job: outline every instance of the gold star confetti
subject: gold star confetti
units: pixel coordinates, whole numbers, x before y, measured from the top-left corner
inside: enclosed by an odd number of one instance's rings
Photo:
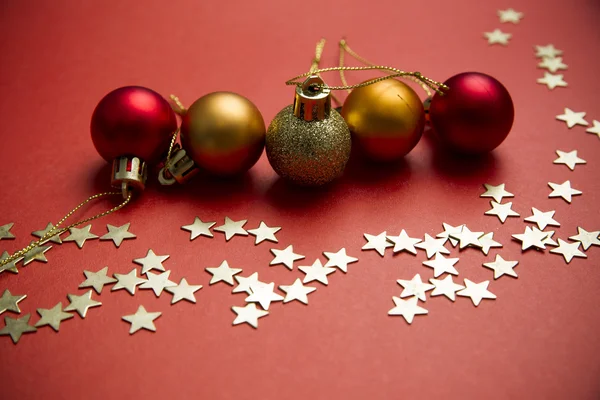
[[[535,47],[536,53],[536,57],[540,58],[555,57],[559,56],[563,54],[562,50],[559,50],[555,48],[553,44],[549,44],[545,46],[536,45]]]
[[[443,274],[446,273],[454,275],[458,275],[458,271],[453,267],[459,260],[459,258],[447,258],[437,252],[433,260],[428,260],[423,262],[423,265],[433,268],[434,272],[434,277],[438,277]]]
[[[0,335],[10,335],[12,342],[16,344],[24,333],[32,333],[37,331],[37,329],[29,324],[30,314],[28,314],[20,318],[13,318],[6,316],[5,319],[5,327],[0,330]]]
[[[537,83],[540,84],[546,85],[549,90],[553,90],[557,87],[566,87],[569,85],[563,79],[564,74],[552,74],[548,72],[544,72],[544,77],[537,79]]]
[[[432,257],[437,253],[444,254],[450,254],[450,251],[444,247],[445,239],[435,239],[428,234],[425,234],[425,239],[420,243],[413,245],[417,248],[425,250],[428,259]]]
[[[505,184],[503,183],[495,186],[488,184],[484,184],[486,191],[479,196],[483,198],[488,197],[493,198],[496,202],[501,203],[504,197],[514,197],[513,194],[505,190]],[[452,232],[455,233],[460,233],[458,232]]]
[[[8,263],[1,266],[0,267],[0,273],[5,272],[3,271],[8,271],[12,273],[18,273],[18,269],[15,265],[23,259],[24,258],[20,257]],[[2,261],[6,259],[10,256],[8,252],[4,251],[2,255],[1,257],[0,255],[0,261]]]
[[[200,218],[196,216],[193,223],[189,225],[185,225],[181,227],[181,229],[190,232],[190,242],[200,236],[204,236],[212,238],[214,235],[209,229],[217,223],[215,222],[203,222]]]
[[[547,245],[554,246],[558,246],[558,243],[555,242],[552,238],[552,237],[555,233],[555,231],[545,231],[542,233],[546,233],[548,235],[547,236],[543,241],[544,244]],[[538,228],[534,227],[533,228],[534,230],[538,232],[541,232]]]
[[[446,223],[443,223],[444,232],[438,234],[436,237],[450,241],[451,245],[454,247],[456,247],[458,243],[458,240],[451,238],[450,235],[453,234],[459,233],[463,230],[464,224],[455,227]]]
[[[434,289],[434,285],[426,283],[423,283],[420,274],[416,274],[411,280],[402,280],[400,279],[396,282],[404,289],[400,295],[401,299],[402,298],[413,296],[417,298],[422,301],[426,301],[426,292]]]
[[[324,284],[324,285],[328,285],[328,280],[327,275],[335,272],[337,270],[335,268],[325,267],[322,265],[321,261],[317,259],[311,266],[299,266],[298,269],[306,274],[304,280],[303,278],[303,283],[311,282],[316,280]]]
[[[490,232],[483,235],[479,238],[479,240],[482,246],[481,248],[482,252],[486,255],[488,255],[490,249],[493,248],[498,248],[502,247],[502,244],[493,240],[493,238],[494,233]]]
[[[398,236],[387,235],[387,239],[394,244],[392,251],[395,253],[406,251],[415,255],[417,254],[417,249],[416,251],[415,244],[421,243],[421,239],[409,237],[405,230],[403,229]]]
[[[46,259],[45,253],[50,250],[53,246],[36,246],[24,254],[23,259],[23,267],[34,261],[46,263],[48,262],[47,257]]]
[[[529,222],[536,223],[541,231],[547,227],[545,226],[560,226],[560,223],[553,219],[555,212],[556,211],[552,210],[547,212],[543,212],[532,206],[532,211],[533,215],[524,219],[524,221]]]
[[[512,209],[512,202],[508,202],[503,204],[495,202],[494,200],[490,201],[492,209],[483,213],[486,215],[493,215],[497,216],[500,221],[504,223],[508,217],[519,217],[520,215]]]
[[[146,272],[147,281],[143,283],[139,286],[139,289],[150,289],[154,292],[156,297],[160,296],[165,288],[177,286],[175,282],[169,280],[169,276],[171,271],[166,271],[159,274],[155,274],[151,272]]]
[[[65,242],[73,241],[76,242],[77,246],[81,249],[87,240],[92,239],[97,239],[98,236],[90,232],[91,224],[90,224],[82,228],[76,228],[74,227],[69,229],[70,235],[63,240]]]
[[[308,297],[307,295],[315,291],[317,289],[315,287],[307,286],[303,285],[302,281],[298,277],[292,285],[280,285],[279,287],[286,295],[283,301],[285,303],[295,300],[299,301],[305,304],[308,304]]]
[[[255,287],[260,285],[264,285],[265,283],[258,280],[258,272],[254,272],[254,273],[247,277],[240,276],[236,275],[234,277],[238,284],[232,291],[232,293],[241,293],[243,292],[248,294],[252,294],[251,287]]]
[[[293,246],[289,244],[289,246],[282,250],[274,249],[270,249],[271,253],[276,257],[268,264],[271,266],[281,264],[285,265],[289,270],[293,270],[293,264],[294,262],[305,258],[305,256],[298,254],[294,253]]]
[[[134,296],[136,287],[143,283],[147,280],[137,276],[137,269],[135,268],[127,274],[121,274],[115,273],[114,275],[117,281],[111,289],[112,291],[124,289]]]
[[[480,237],[483,236],[484,232],[473,232],[465,225],[460,233],[452,234],[451,237],[459,241],[459,247],[461,250],[469,246],[480,248],[482,247],[481,243],[479,240]]]
[[[275,235],[282,227],[270,227],[266,225],[263,221],[261,221],[258,228],[248,230],[248,233],[256,237],[255,241],[255,245],[256,245],[266,240],[271,242],[278,243],[278,241]]]
[[[45,229],[32,232],[32,235],[36,237],[41,238],[43,237],[55,227],[52,223],[48,223]],[[62,241],[59,234],[57,234],[46,240],[55,243],[60,244],[63,242]]]
[[[574,170],[577,164],[586,164],[586,161],[582,159],[577,156],[577,149],[569,152],[564,152],[560,150],[556,150],[556,154],[560,157],[553,161],[554,164],[563,164],[567,166],[570,170]]]
[[[267,284],[266,283],[262,283],[256,286],[251,287],[252,294],[245,299],[246,302],[251,303],[259,303],[264,310],[268,310],[270,306],[271,302],[283,301],[284,297],[274,292],[275,284],[272,282]]]
[[[568,128],[572,128],[577,125],[587,126],[590,124],[584,119],[587,112],[575,112],[568,108],[564,108],[564,114],[558,115],[556,117],[557,120],[562,121],[566,123]]]
[[[454,302],[456,297],[456,292],[465,288],[464,286],[457,284],[453,281],[453,277],[451,275],[447,275],[444,279],[440,280],[432,278],[429,280],[431,284],[433,284],[435,288],[433,290],[430,294],[431,298],[432,297],[443,295],[449,299]]]
[[[13,227],[14,223],[9,223],[4,225],[0,226],[0,240],[7,239],[13,239],[16,237],[9,230]]]
[[[566,202],[571,203],[572,199],[572,196],[580,195],[583,193],[576,189],[572,188],[569,179],[561,184],[553,183],[548,181],[548,185],[554,190],[547,196],[550,198],[562,197]]]
[[[558,242],[558,247],[551,249],[549,253],[560,254],[565,258],[566,263],[570,263],[574,257],[587,258],[587,255],[579,250],[580,242],[576,242],[570,243],[562,240],[559,237]]]
[[[518,241],[522,242],[522,252],[532,247],[540,249],[545,249],[545,245],[544,240],[547,238],[548,234],[539,230],[533,230],[527,225],[523,234],[513,234],[512,237]]]
[[[80,296],[73,294],[68,294],[67,296],[70,302],[68,306],[64,308],[64,311],[77,311],[81,318],[85,318],[89,308],[96,307],[100,306],[102,303],[92,299],[92,290],[87,291],[87,292]]]
[[[169,255],[156,255],[152,249],[149,249],[146,256],[138,259],[134,259],[133,262],[142,266],[141,274],[144,274],[154,269],[162,272],[166,271],[162,263],[169,258]]]
[[[415,296],[407,300],[406,300],[393,296],[392,299],[395,305],[396,306],[388,311],[388,315],[393,316],[402,316],[408,324],[412,324],[415,315],[426,315],[429,311],[417,305],[418,300]]]
[[[128,223],[118,227],[112,226],[114,225],[107,224],[108,233],[99,238],[102,240],[112,240],[117,248],[122,244],[123,240],[130,239],[135,239],[136,235],[128,231],[129,227],[130,227],[130,223]]]
[[[521,18],[525,15],[521,12],[515,11],[514,9],[510,8],[506,10],[498,10],[497,14],[498,14],[501,23],[504,23],[509,22],[515,24],[519,23]]]
[[[325,265],[325,267],[336,267],[346,274],[348,264],[357,262],[358,258],[347,255],[345,247],[334,253],[332,252],[322,252],[328,259],[328,261]]]
[[[105,267],[95,272],[84,270],[84,274],[87,279],[79,285],[79,288],[83,288],[92,287],[99,295],[102,291],[104,285],[113,283],[117,282],[117,279],[107,276],[108,268],[106,265]]]
[[[125,321],[130,323],[131,325],[129,333],[132,334],[140,330],[141,329],[145,329],[154,332],[156,331],[156,327],[154,321],[163,314],[160,312],[147,312],[145,308],[141,304],[135,314],[123,316],[122,319]]]
[[[599,139],[600,137],[600,121],[594,120],[593,121],[593,127],[587,129],[586,132],[592,134],[596,134]]]
[[[242,227],[246,224],[247,220],[243,220],[235,221],[231,220],[227,215],[225,218],[225,224],[214,228],[214,231],[221,232],[225,234],[226,241],[229,241],[232,237],[236,235],[247,236],[248,232]]]
[[[243,307],[239,307],[233,306],[232,309],[237,315],[233,322],[233,326],[244,323],[248,324],[254,328],[258,328],[258,319],[268,315],[268,311],[258,309],[254,303],[250,303]]]
[[[484,267],[494,270],[494,279],[497,279],[504,275],[507,275],[515,278],[519,278],[514,269],[518,264],[518,261],[510,261],[504,260],[498,253],[493,262],[483,263]]]
[[[227,261],[223,261],[219,267],[209,267],[205,268],[206,271],[213,275],[209,283],[211,285],[222,281],[232,286],[234,285],[234,276],[242,271],[241,269],[230,268]]]
[[[164,290],[172,294],[173,296],[171,303],[172,305],[182,300],[186,300],[192,303],[196,303],[196,299],[194,293],[202,288],[202,285],[189,285],[186,278],[182,278],[180,282],[177,286],[169,287],[165,287]]]
[[[62,302],[60,302],[50,309],[38,308],[37,311],[41,318],[38,321],[35,325],[35,327],[40,327],[48,325],[58,333],[61,322],[74,317],[75,316],[71,313],[64,312],[62,306]]]
[[[364,246],[363,244],[362,250],[374,250],[378,252],[382,258],[385,254],[385,249],[394,246],[387,241],[387,232],[384,231],[378,235],[373,235],[364,233],[364,238],[368,241]]]
[[[24,300],[28,295],[19,295],[13,296],[9,290],[5,289],[0,299],[0,314],[5,313],[3,312],[8,311],[16,313],[20,313],[21,311],[18,305],[18,303]]]
[[[483,299],[496,299],[496,295],[488,291],[489,281],[485,281],[478,283],[473,282],[468,279],[464,279],[465,289],[461,290],[456,293],[458,296],[470,297],[474,305],[477,307]]]
[[[538,65],[539,68],[544,68],[548,70],[553,73],[555,73],[559,70],[566,70],[568,66],[562,62],[562,57],[547,57],[542,59],[542,60]]]
[[[600,231],[591,231],[589,232],[582,228],[578,226],[578,235],[572,236],[568,239],[575,241],[580,242],[583,249],[587,250],[593,245],[600,246]]]
[[[491,45],[496,44],[500,44],[506,46],[512,36],[512,34],[503,32],[499,29],[495,29],[494,31],[490,32],[484,32],[484,37],[488,40],[488,44]]]

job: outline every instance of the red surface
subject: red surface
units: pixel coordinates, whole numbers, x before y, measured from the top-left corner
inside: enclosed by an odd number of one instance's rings
[[[21,305],[24,313],[62,301],[83,281],[82,269],[96,270],[108,264],[110,272],[126,273],[133,268],[132,259],[144,256],[148,248],[172,256],[164,265],[173,271],[171,277],[205,285],[197,295],[199,303],[170,305],[169,294],[156,299],[151,291],[101,293],[102,307],[90,310],[87,318],[64,321],[59,334],[46,327],[14,344],[6,337],[0,338],[0,388],[3,398],[263,398],[376,398],[597,399],[600,395],[600,310],[598,302],[600,248],[589,249],[587,259],[576,259],[567,266],[559,255],[529,251],[523,255],[509,235],[523,232],[524,222],[513,217],[504,224],[482,213],[490,208],[487,199],[479,198],[482,183],[503,183],[515,194],[513,209],[528,217],[531,207],[556,210],[557,236],[564,239],[576,233],[576,225],[598,231],[600,141],[581,127],[570,129],[553,119],[566,107],[588,113],[587,120],[600,119],[598,68],[598,3],[591,0],[511,2],[507,1],[400,2],[394,1],[222,2],[104,1],[3,2],[0,20],[2,148],[1,224],[15,222],[16,241],[1,241],[1,247],[12,251],[29,242],[29,233],[54,221],[82,199],[108,186],[109,167],[96,153],[89,134],[90,116],[100,97],[122,85],[145,85],[164,95],[175,93],[187,104],[213,90],[233,90],[255,101],[267,122],[294,97],[283,81],[308,69],[315,43],[322,35],[330,40],[324,56],[324,66],[336,64],[336,41],[342,36],[365,57],[442,80],[466,69],[485,72],[499,79],[512,94],[516,109],[513,132],[494,153],[476,163],[453,159],[438,152],[428,133],[400,166],[383,168],[352,164],[339,184],[324,190],[294,189],[278,180],[264,156],[248,175],[235,182],[197,180],[186,187],[148,190],[136,204],[93,225],[93,232],[103,234],[106,224],[128,223],[139,238],[117,249],[109,242],[88,242],[81,251],[71,242],[48,251],[49,264],[31,264],[17,275],[0,275],[0,288],[29,295]],[[425,254],[380,257],[374,252],[360,252],[363,233],[398,232],[404,227],[413,237],[440,232],[442,222],[495,232],[504,259],[519,259],[518,279],[503,277],[489,285],[498,298],[475,307],[466,299],[428,298],[429,316],[417,316],[411,327],[400,317],[386,316],[400,290],[395,279],[409,279],[417,272],[430,279],[431,270],[420,265]],[[248,326],[232,327],[231,305],[242,305],[245,298],[221,283],[209,288],[206,266],[216,266],[224,259],[247,274],[259,270],[261,279],[287,285],[302,273],[269,266],[269,245],[254,246],[250,238],[190,240],[180,226],[191,222],[196,214],[205,220],[249,218],[249,229],[261,221],[282,226],[279,249],[290,243],[311,262],[323,251],[335,251],[344,246],[361,261],[330,277],[330,284],[309,295],[309,307],[299,303],[275,304],[257,331]],[[568,87],[549,91],[534,81],[542,75],[532,48],[549,42],[564,50]],[[492,272],[480,265],[493,257],[469,250],[460,253],[459,276],[476,281],[492,279]],[[156,321],[157,331],[128,335],[129,325],[120,319],[141,305],[164,314]],[[584,192],[569,205],[560,199],[548,199],[547,181],[562,182],[567,179]],[[588,163],[572,171],[553,163],[556,149],[577,151]],[[514,34],[509,46],[488,46],[481,33],[499,28]],[[499,24],[495,10],[512,6],[526,15],[519,25]],[[353,82],[369,78],[363,74],[348,74]]]

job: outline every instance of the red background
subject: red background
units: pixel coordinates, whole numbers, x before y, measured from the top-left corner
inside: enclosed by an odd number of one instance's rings
[[[236,181],[197,180],[185,187],[161,189],[153,185],[133,206],[93,224],[92,231],[101,236],[107,223],[118,225],[128,222],[138,238],[117,249],[109,242],[89,241],[81,251],[71,242],[48,251],[49,264],[32,263],[17,275],[0,275],[0,288],[29,295],[21,305],[24,314],[62,302],[83,280],[83,269],[96,270],[108,264],[110,273],[127,273],[133,268],[132,259],[144,256],[148,248],[171,256],[164,266],[172,270],[171,279],[204,285],[196,305],[183,302],[171,307],[168,293],[157,299],[151,291],[101,293],[102,307],[91,309],[86,319],[65,320],[58,334],[46,327],[14,344],[6,337],[0,339],[0,388],[4,398],[228,398],[475,398],[596,399],[600,394],[600,328],[598,248],[588,250],[588,259],[576,259],[567,266],[559,255],[529,251],[523,254],[510,236],[524,231],[524,221],[513,217],[504,224],[482,213],[490,208],[488,200],[479,198],[483,183],[504,183],[515,195],[513,208],[526,218],[532,206],[545,211],[553,209],[561,225],[555,238],[575,235],[578,224],[589,230],[599,230],[600,180],[597,173],[600,141],[580,126],[569,130],[554,118],[566,107],[600,120],[598,93],[599,4],[595,0],[557,1],[306,1],[299,3],[280,1],[58,1],[2,2],[0,17],[1,168],[0,224],[15,222],[16,241],[2,241],[1,247],[13,251],[29,242],[29,233],[55,221],[82,199],[108,187],[109,168],[95,152],[89,136],[89,118],[99,98],[116,87],[135,84],[150,87],[166,96],[175,92],[188,105],[200,96],[215,90],[233,90],[255,101],[267,122],[294,97],[284,81],[308,69],[317,39],[329,38],[322,66],[336,65],[338,40],[344,35],[355,50],[378,63],[419,71],[439,81],[461,71],[477,70],[496,76],[512,94],[517,114],[511,135],[493,154],[476,163],[453,159],[442,154],[428,134],[399,167],[373,167],[354,162],[341,181],[326,190],[295,189],[278,180],[264,156],[248,175]],[[425,254],[380,257],[373,251],[361,252],[362,234],[407,230],[412,237],[441,232],[443,222],[468,225],[472,230],[491,231],[504,246],[499,253],[506,259],[519,259],[518,279],[503,277],[489,286],[498,297],[475,308],[468,299],[429,298],[423,305],[430,312],[407,325],[402,318],[386,316],[400,290],[395,279],[410,279],[417,271],[427,280],[433,271],[420,265]],[[302,273],[279,266],[268,268],[270,247],[283,248],[289,243],[311,263],[323,251],[336,251],[342,246],[361,260],[344,275],[338,271],[309,298],[309,304],[274,304],[257,331],[246,325],[233,327],[231,305],[243,305],[245,299],[223,284],[207,287],[210,276],[203,270],[226,259],[245,276],[256,270],[263,281],[290,284]],[[221,234],[193,241],[179,228],[198,215],[204,220],[249,219],[247,229],[262,221],[282,227],[279,245],[253,245],[253,239],[236,237],[227,244]],[[536,68],[533,46],[550,43],[563,50],[568,87],[550,91],[535,82],[544,72]],[[480,264],[491,259],[474,250],[456,251],[460,279],[492,280],[493,273]],[[120,319],[141,305],[164,314],[156,322],[157,332],[128,335],[129,325]],[[548,181],[560,183],[567,179],[584,192],[569,205],[560,199],[548,199]],[[556,150],[576,150],[589,163],[570,171],[563,165],[552,165]],[[481,34],[497,28],[514,35],[508,47],[488,45]],[[526,15],[519,25],[500,24],[495,11],[512,6]],[[354,74],[348,77],[355,82],[370,76]],[[338,77],[333,73],[326,81],[337,85]]]

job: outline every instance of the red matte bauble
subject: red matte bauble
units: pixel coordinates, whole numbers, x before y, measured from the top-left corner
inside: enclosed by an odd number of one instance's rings
[[[155,163],[168,148],[171,138],[177,127],[177,119],[169,104],[162,96],[150,89],[136,86],[128,86],[119,88],[107,94],[96,107],[93,113],[91,123],[91,134],[94,145],[101,156],[109,162],[120,156],[136,156],[148,163]]]
[[[514,106],[510,95],[506,88],[496,79],[486,74],[474,72],[466,72],[451,77],[445,83],[449,88],[443,95],[435,94],[430,105],[429,112],[431,123],[437,135],[452,149],[461,153],[474,154],[486,153],[494,149],[504,141],[511,129],[514,117]]]

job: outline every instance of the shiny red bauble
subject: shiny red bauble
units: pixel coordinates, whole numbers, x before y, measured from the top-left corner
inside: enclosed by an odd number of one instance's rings
[[[148,163],[156,163],[168,147],[173,133],[177,128],[177,122],[175,114],[168,103],[162,96],[150,89],[136,86],[128,86],[119,88],[107,94],[96,107],[93,113],[91,123],[91,134],[94,145],[99,154],[109,162],[120,156],[136,156]]]
[[[465,72],[449,78],[445,83],[449,88],[443,95],[437,94],[432,98],[429,110],[431,123],[437,135],[452,149],[461,153],[478,154],[489,152],[501,144],[510,132],[514,117],[514,106],[510,95],[506,88],[496,79],[486,74],[475,72]]]

